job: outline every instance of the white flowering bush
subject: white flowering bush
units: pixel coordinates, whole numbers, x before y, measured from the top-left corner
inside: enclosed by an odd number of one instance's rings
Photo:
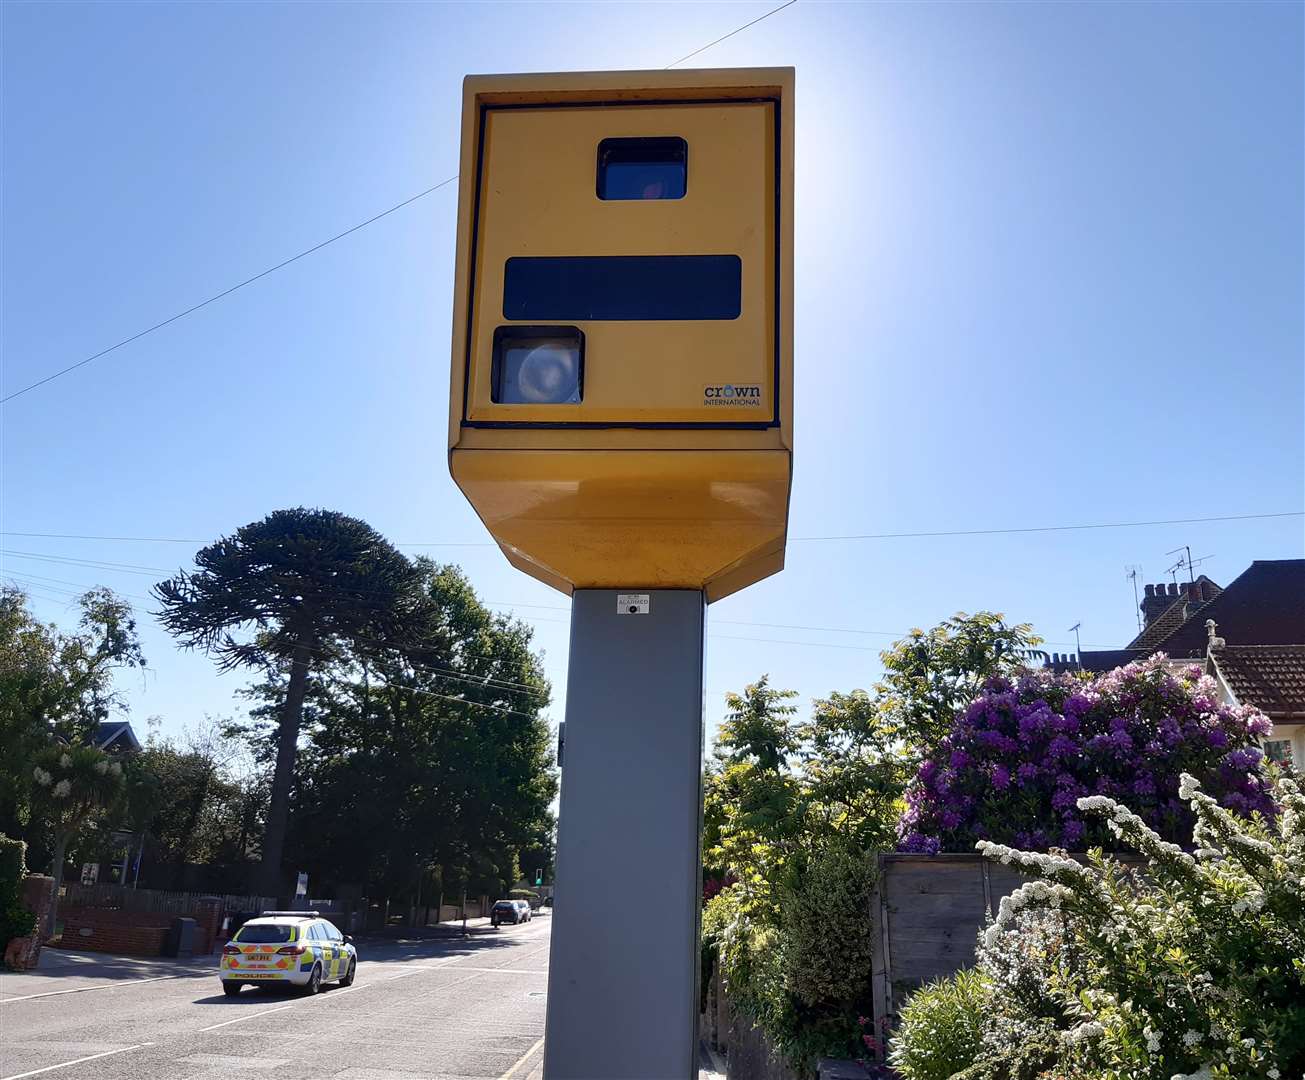
[[[93,746],[50,744],[37,753],[32,774],[36,784],[33,790],[33,819],[48,829],[53,841],[51,872],[57,881],[61,880],[68,844],[78,833],[103,819],[125,795],[125,783],[121,764],[111,760],[105,752]],[[52,928],[56,926],[59,889],[52,891],[45,923]]]
[[[1195,813],[1194,852],[1164,841],[1130,810],[1103,796],[1080,798],[1080,811],[1103,818],[1116,837],[1148,858],[1145,874],[1127,871],[1097,852],[1085,866],[1058,853],[1034,854],[983,841],[976,845],[985,855],[1039,875],[1003,900],[995,921],[981,936],[979,969],[994,988],[1017,983],[1030,973],[1020,961],[1020,941],[1033,933],[1059,935],[1049,948],[1032,949],[1044,990],[1040,1008],[1017,1002],[1014,1009],[994,1007],[976,1067],[999,1057],[1013,1035],[998,1026],[1025,1021],[1029,1037],[1053,1035],[1050,1075],[1098,1077],[1105,1080],[1298,1080],[1305,1075],[1305,799],[1294,781],[1278,778],[1273,787],[1275,813],[1270,821],[1237,817],[1201,791],[1191,775],[1183,775],[1179,793]]]

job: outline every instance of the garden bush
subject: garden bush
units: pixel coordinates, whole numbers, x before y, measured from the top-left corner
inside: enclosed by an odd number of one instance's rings
[[[1053,845],[1080,852],[1096,845],[1112,851],[1118,842],[1104,824],[1082,814],[1077,803],[1086,796],[1105,796],[1126,804],[1165,840],[1190,843],[1194,817],[1177,793],[1180,774],[1195,775],[1224,806],[1242,814],[1271,811],[1257,740],[1271,729],[1268,719],[1252,709],[1219,704],[1213,681],[1196,668],[1174,675],[1160,654],[1090,680],[1040,671],[990,679],[982,694],[961,712],[936,753],[923,763],[906,794],[907,807],[899,823],[899,848],[910,852],[969,851],[977,840],[993,840],[1042,851]]]
[[[980,1057],[983,1040],[983,1019],[990,1006],[991,988],[983,974],[975,969],[963,969],[953,975],[926,985],[915,992],[902,1009],[899,1028],[894,1038],[890,1062],[908,1080],[946,1080],[974,1063]]]
[[[29,935],[36,926],[36,915],[21,901],[21,885],[26,873],[25,861],[26,843],[0,834],[0,953],[11,939]]]
[[[1059,913],[1065,929],[1064,953],[1073,955],[1048,974],[1047,987],[1071,1026],[1061,1032],[1060,1060],[1067,1068],[1111,1080],[1281,1080],[1305,1076],[1305,799],[1294,781],[1278,777],[1271,788],[1275,812],[1271,819],[1243,819],[1203,792],[1194,777],[1183,775],[1179,794],[1194,811],[1196,848],[1191,854],[1166,841],[1121,803],[1099,795],[1080,799],[1079,809],[1105,821],[1110,832],[1148,858],[1145,875],[1127,872],[1100,853],[1086,866],[1057,854],[1024,853],[991,843],[979,844],[986,855],[1040,875],[1003,901],[996,921],[983,933],[984,946],[997,946],[1006,934],[1020,934],[1019,912],[1030,908]]]
[[[1148,860],[1144,872],[1129,871],[1098,851],[1084,864],[1058,853],[1035,854],[988,842],[977,845],[985,855],[1039,876],[1002,900],[997,918],[981,935],[976,970],[987,989],[979,1050],[960,1080],[1032,1080],[1036,1077],[1095,1080],[1296,1080],[1305,1074],[1305,800],[1294,780],[1278,777],[1270,787],[1274,815],[1244,819],[1202,792],[1194,777],[1183,775],[1179,795],[1194,813],[1196,849],[1190,853],[1165,840],[1120,802],[1101,796],[1083,797],[1078,808]],[[894,1058],[906,1061],[920,1053],[925,1026],[904,1024],[893,1044]],[[902,1016],[917,1014],[914,996]],[[918,1012],[927,1016],[933,1006],[927,998]]]

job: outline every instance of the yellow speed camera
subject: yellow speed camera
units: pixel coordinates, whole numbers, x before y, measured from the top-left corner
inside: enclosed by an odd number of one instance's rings
[[[793,395],[792,342],[793,69],[468,76],[464,92],[450,408],[451,473],[513,565],[562,590],[631,586],[702,589],[714,600],[782,569],[791,473]]]

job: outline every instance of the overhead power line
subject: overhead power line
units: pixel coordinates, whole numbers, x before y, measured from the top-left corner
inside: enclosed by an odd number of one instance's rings
[[[790,537],[790,542],[854,541],[892,539],[994,535],[1018,534],[1179,525],[1305,516],[1305,511],[1288,512],[1216,516],[1208,517],[1099,523],[1050,526],[884,533],[795,537]]]
[[[455,174],[358,223],[215,294],[114,344],[31,383],[12,393],[0,398],[0,406],[61,377],[188,316],[376,222],[457,180],[459,175]],[[797,1],[788,0],[777,7],[667,65],[667,70],[685,61],[744,31]]]
[[[666,65],[665,69],[670,69],[685,61],[738,34],[792,5],[797,0],[788,0],[749,22],[670,63]]]
[[[167,326],[320,250],[436,191],[457,179],[456,175],[436,184],[268,268],[108,347],[63,368],[0,399],[0,406],[8,402]]]
[[[1278,519],[1305,516],[1305,510],[1171,519],[1002,528],[964,529],[863,534],[834,534],[822,536],[798,536],[789,538],[789,543],[880,540],[916,538],[956,537],[1115,529]],[[0,536],[51,539],[66,539],[113,542],[131,542],[206,545],[213,540],[190,538],[1,531]],[[396,547],[497,547],[491,542],[395,542]]]

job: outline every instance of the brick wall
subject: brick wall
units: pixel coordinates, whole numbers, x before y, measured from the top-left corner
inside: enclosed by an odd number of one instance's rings
[[[117,954],[143,956],[161,956],[168,932],[167,926],[130,925],[130,921],[106,918],[106,916],[124,915],[133,917],[137,923],[145,913],[85,910],[68,912],[64,917],[64,925],[60,945],[65,948],[106,952]]]
[[[60,945],[65,948],[107,952],[128,955],[161,956],[168,933],[177,916],[173,913],[67,906],[60,909],[63,929]],[[205,955],[212,952],[222,917],[221,903],[205,904],[195,916],[196,924],[193,942],[194,955]]]

